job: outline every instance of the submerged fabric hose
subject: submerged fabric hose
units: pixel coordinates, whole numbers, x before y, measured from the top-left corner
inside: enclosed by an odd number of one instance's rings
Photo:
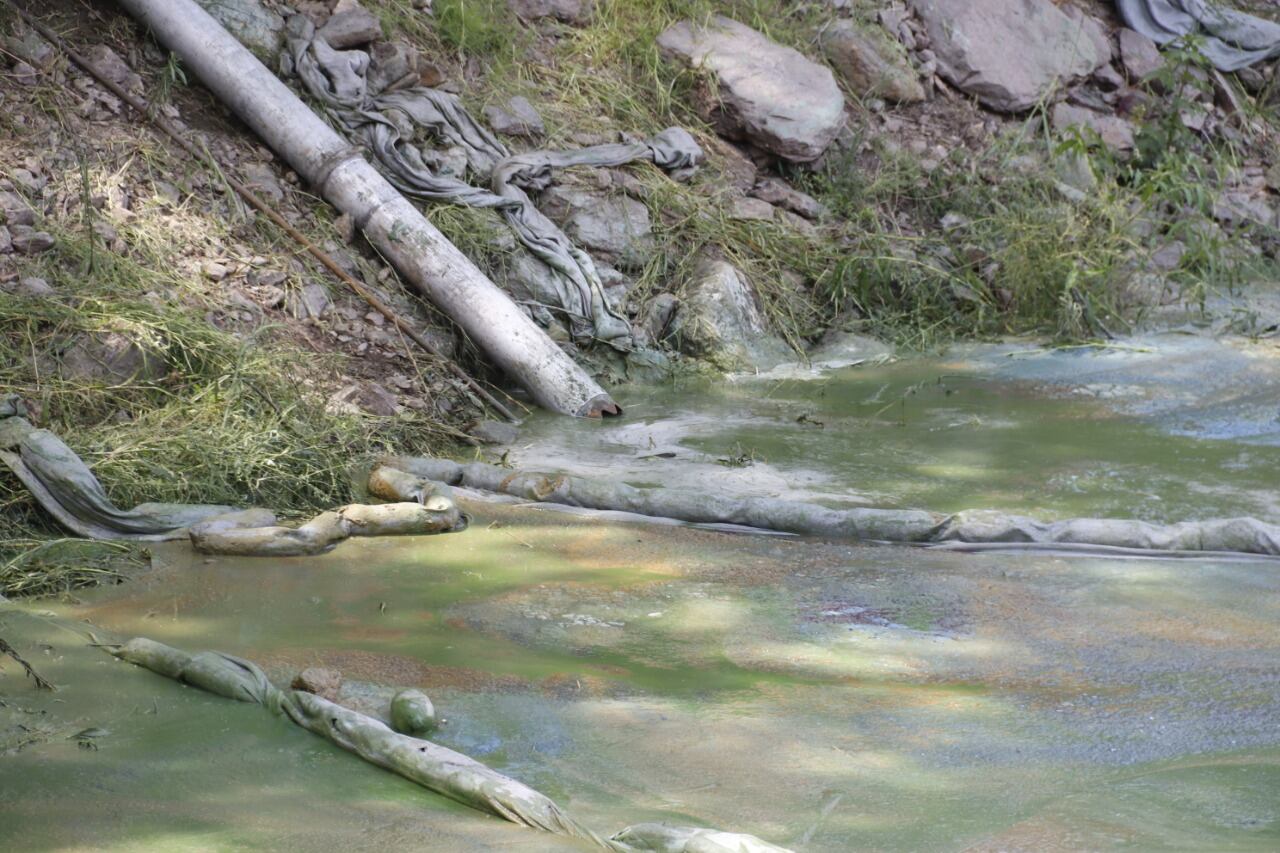
[[[967,511],[948,515],[916,510],[866,508],[834,509],[815,504],[759,497],[736,497],[658,488],[643,488],[570,476],[520,472],[484,464],[415,457],[386,458],[380,467],[427,480],[515,496],[523,499],[600,510],[613,510],[696,523],[726,523],[819,537],[950,546],[992,544],[1068,550],[1123,549],[1145,552],[1225,553],[1280,557],[1280,527],[1249,518],[1219,519],[1160,525],[1135,520],[1079,519],[1047,522],[996,511]],[[371,482],[392,483],[395,477],[376,469]],[[395,490],[388,488],[374,494],[392,500]]]
[[[624,350],[631,346],[631,326],[624,313],[611,303],[592,259],[535,207],[525,191],[547,187],[552,170],[576,166],[612,167],[644,159],[670,171],[699,165],[705,156],[691,135],[680,128],[671,128],[643,143],[594,146],[575,151],[511,154],[503,144],[468,114],[457,96],[437,89],[418,87],[378,93],[369,86],[370,55],[364,51],[332,49],[306,17],[296,14],[288,21],[288,62],[309,93],[323,103],[348,136],[372,152],[390,182],[404,195],[422,200],[496,209],[522,245],[551,270],[545,292],[535,294],[542,310],[552,309],[566,315],[575,341],[600,340]],[[490,181],[491,189],[484,189],[434,171],[426,156],[412,144],[413,128],[422,128],[438,139],[465,152],[471,172]]]
[[[584,840],[606,849],[621,851],[664,851],[668,853],[768,853],[785,850],[751,836],[698,828],[644,824],[626,828],[608,840],[581,825],[545,795],[462,754],[430,741],[395,732],[378,720],[304,691],[281,689],[272,684],[260,667],[249,661],[217,652],[188,653],[145,638],[135,638],[122,645],[107,647],[117,658],[223,697],[261,705],[342,748],[448,798],[519,825]]]
[[[1203,38],[1202,53],[1221,71],[1234,71],[1280,55],[1280,22],[1241,12],[1215,0],[1117,0],[1116,5],[1127,26],[1161,44],[1166,44],[1184,36],[1198,35]]]

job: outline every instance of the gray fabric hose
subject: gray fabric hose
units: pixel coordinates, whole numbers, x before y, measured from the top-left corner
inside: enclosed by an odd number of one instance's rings
[[[788,853],[783,849],[749,835],[698,828],[645,824],[628,827],[608,840],[586,828],[545,795],[462,754],[430,741],[395,732],[382,722],[305,691],[281,689],[273,685],[261,668],[247,660],[216,652],[189,653],[145,638],[135,638],[123,644],[106,647],[114,656],[167,677],[226,698],[258,704],[362,758],[437,793],[475,809],[504,818],[512,823],[590,842],[603,849],[622,851],[663,851],[667,853]]]
[[[1203,37],[1203,54],[1221,71],[1235,71],[1265,60],[1280,56],[1280,22],[1241,12],[1215,0],[1116,0],[1117,7],[1127,26],[1163,45],[1190,34]]]
[[[185,538],[189,526],[217,518],[224,528],[275,524],[275,516],[269,511],[258,509],[239,511],[230,506],[145,503],[130,509],[117,508],[110,500],[101,484],[88,467],[58,436],[46,430],[35,428],[24,416],[26,412],[20,399],[13,394],[0,402],[0,459],[17,477],[43,508],[68,530],[88,538],[106,540],[126,539],[152,541]]]
[[[631,345],[631,325],[623,312],[610,301],[592,259],[536,208],[525,191],[546,188],[553,170],[578,166],[613,167],[644,159],[670,171],[697,166],[705,156],[690,134],[680,128],[671,128],[643,143],[595,146],[568,152],[533,152],[513,156],[497,138],[469,115],[456,95],[424,86],[381,93],[371,90],[368,78],[371,57],[365,51],[332,49],[306,17],[297,14],[288,21],[288,70],[298,76],[309,93],[326,107],[348,136],[370,150],[389,181],[403,194],[416,199],[497,210],[522,245],[552,271],[546,291],[534,295],[542,307],[566,316],[576,341],[600,340],[625,351]],[[416,128],[466,153],[471,173],[490,182],[491,190],[478,187],[452,177],[437,174],[412,139]]]
[[[1016,546],[1074,551],[1192,554],[1209,553],[1280,556],[1280,528],[1249,517],[1163,524],[1113,519],[1075,519],[1047,522],[1002,512],[976,511],[942,514],[919,510],[866,508],[834,509],[815,504],[761,497],[740,497],[658,488],[644,488],[565,475],[519,472],[484,464],[415,457],[393,457],[382,460],[382,466],[426,480],[515,496],[523,499],[600,510],[621,511],[694,523],[736,524],[763,529],[829,538],[936,545],[975,551],[985,544],[1004,548]],[[371,483],[406,482],[376,470]],[[399,491],[385,487],[378,496],[391,501]]]

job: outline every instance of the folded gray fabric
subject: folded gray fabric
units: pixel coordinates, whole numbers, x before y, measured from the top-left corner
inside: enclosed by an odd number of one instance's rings
[[[601,340],[623,351],[631,347],[631,325],[622,309],[611,302],[591,257],[573,244],[558,227],[537,210],[525,191],[546,188],[553,170],[578,166],[611,167],[646,159],[667,170],[684,169],[700,164],[705,155],[687,130],[671,128],[646,141],[629,145],[600,145],[569,152],[535,152],[513,156],[497,138],[469,115],[456,95],[423,86],[381,93],[371,90],[368,79],[371,57],[362,50],[335,50],[317,32],[309,20],[300,15],[290,19],[287,30],[288,54],[285,70],[297,75],[308,92],[323,104],[348,137],[370,151],[389,181],[404,195],[421,200],[495,209],[504,219],[520,243],[551,271],[534,295],[541,311],[549,310],[565,317],[575,341]],[[411,143],[416,127],[448,146],[464,150],[472,174],[491,183],[488,190],[436,172],[422,151]]]
[[[1280,22],[1245,13],[1214,0],[1116,0],[1116,5],[1127,26],[1162,45],[1189,34],[1203,37],[1203,53],[1221,71],[1234,71],[1280,55]]]

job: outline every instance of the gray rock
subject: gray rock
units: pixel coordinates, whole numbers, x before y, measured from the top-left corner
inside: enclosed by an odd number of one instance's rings
[[[645,342],[654,345],[662,342],[667,336],[673,319],[680,304],[680,300],[671,293],[659,293],[645,303],[640,312],[634,328],[640,333],[638,337]]]
[[[298,291],[291,294],[287,302],[290,313],[300,319],[312,318],[317,319],[323,317],[332,305],[328,292],[323,285],[314,282],[305,285]]]
[[[1107,26],[1072,3],[1058,4],[1059,10],[1063,12],[1070,20],[1079,33],[1091,43],[1098,60],[1098,68],[1110,63],[1114,56],[1114,50]]]
[[[140,92],[144,86],[142,80],[114,50],[105,44],[91,46],[86,53],[86,57],[96,70],[106,78],[127,91]]]
[[[962,91],[972,95],[989,108],[1006,113],[1027,110],[1047,95],[1059,82],[1089,74],[1108,58],[1101,56],[1088,36],[1049,0],[912,0],[912,4],[922,21],[938,61],[939,74]]]
[[[419,56],[413,48],[400,42],[382,42],[375,43],[370,49],[371,63],[367,78],[370,94],[376,94],[392,89],[396,89],[417,85],[421,82],[421,76]]]
[[[834,22],[823,31],[821,42],[824,53],[831,64],[853,90],[860,95],[881,98],[901,103],[912,103],[925,100],[926,93],[901,44],[876,25],[862,25],[850,19],[843,19]]]
[[[36,68],[25,61],[20,60],[14,64],[11,73],[13,79],[20,85],[30,87],[35,86],[39,81],[39,74]]]
[[[27,28],[20,24],[16,24],[13,34],[3,37],[3,45],[9,54],[37,69],[49,69],[53,64],[58,54],[52,45],[33,30]]]
[[[12,192],[6,191],[0,191],[0,215],[5,223],[11,226],[16,225],[23,225],[30,226],[35,224],[35,213],[22,197]]]
[[[13,250],[21,254],[34,255],[51,249],[55,244],[55,240],[48,232],[36,231],[32,226],[20,225],[13,225],[9,228]]]
[[[1135,127],[1131,122],[1114,114],[1108,113],[1100,113],[1084,107],[1063,102],[1055,105],[1052,114],[1052,127],[1060,132],[1071,127],[1085,127],[1095,132],[1110,149],[1120,151],[1131,151],[1134,146]]]
[[[368,381],[357,384],[348,385],[332,395],[327,402],[325,410],[331,414],[357,414],[362,411],[376,416],[389,417],[396,415],[401,409],[396,397],[382,386],[375,382]]]
[[[706,360],[723,370],[768,369],[792,358],[793,354],[784,342],[770,331],[759,309],[753,289],[735,268],[725,261],[703,258],[684,290],[684,296],[672,321],[671,330],[681,351]]]
[[[1135,83],[1145,79],[1163,67],[1164,61],[1155,42],[1146,36],[1127,28],[1121,28],[1117,37],[1121,62],[1130,80]]]
[[[490,420],[484,420],[476,423],[468,430],[468,434],[482,443],[496,445],[513,445],[518,438],[518,429],[516,425],[506,422]]]
[[[824,207],[812,197],[793,188],[781,180],[773,178],[766,178],[759,181],[752,189],[750,194],[754,197],[809,219],[814,220],[820,219],[826,212]]]
[[[549,217],[560,222],[566,233],[574,242],[611,264],[627,269],[641,267],[649,260],[654,250],[651,222],[648,209],[643,203],[623,195],[611,195],[578,187],[555,185],[541,195],[542,207]]]
[[[196,0],[211,16],[269,66],[273,65],[283,45],[284,19],[279,15],[267,9],[260,0]]]
[[[380,22],[377,17],[362,7],[354,5],[334,13],[317,33],[321,37],[332,47],[339,50],[362,46],[380,39],[383,35]]]
[[[545,135],[545,126],[538,112],[526,98],[517,96],[510,99],[504,107],[489,106],[484,109],[486,119],[493,130],[499,133],[511,136],[537,138]]]
[[[1263,196],[1253,194],[1245,190],[1225,191],[1213,202],[1213,218],[1230,225],[1259,224],[1269,228],[1277,226],[1277,212]]]
[[[38,195],[47,185],[47,179],[26,168],[19,167],[12,171],[11,176],[13,183],[31,195]]]
[[[773,221],[776,211],[772,204],[758,198],[750,197],[734,197],[731,202],[728,212],[729,219],[741,221]]]
[[[10,231],[7,227],[0,225],[0,255],[7,255],[13,253],[13,245]]]
[[[310,667],[297,674],[290,684],[291,689],[305,692],[322,697],[330,701],[337,701],[343,682],[343,678],[340,672],[335,669],[319,667]]]
[[[259,162],[249,162],[242,165],[241,170],[247,186],[258,194],[276,202],[283,201],[285,197],[285,192],[277,179],[274,171],[268,164]]]
[[[158,379],[166,374],[166,366],[159,354],[118,332],[109,331],[81,335],[63,355],[60,364],[60,372],[65,379],[76,381],[101,381],[114,384]]]
[[[1092,79],[1103,92],[1114,92],[1124,88],[1126,81],[1124,77],[1112,64],[1108,63],[1095,70]]]
[[[727,17],[717,16],[703,25],[684,20],[667,29],[657,39],[663,57],[709,73],[716,91],[703,90],[694,107],[725,136],[746,139],[758,147],[789,161],[809,162],[819,158],[835,139],[844,122],[844,98],[830,70],[788,47],[781,46],[756,31]]]
[[[530,21],[545,18],[554,18],[568,24],[582,24],[589,20],[594,9],[595,0],[508,0],[510,8],[517,17]]]
[[[1088,154],[1072,149],[1055,154],[1052,162],[1053,172],[1059,182],[1079,192],[1079,197],[1073,197],[1072,201],[1081,200],[1097,189],[1098,180]]]
[[[822,369],[833,369],[862,363],[875,359],[885,359],[893,356],[893,349],[890,345],[871,337],[851,331],[836,328],[825,334],[820,341],[808,354],[811,366]]]
[[[1171,272],[1179,267],[1187,251],[1185,244],[1181,241],[1174,240],[1159,247],[1151,254],[1150,263],[1155,269],[1165,273]]]
[[[375,382],[367,382],[361,389],[358,398],[359,405],[366,411],[375,415],[389,417],[397,414],[401,409],[396,396],[381,385]]]
[[[20,279],[14,293],[31,298],[46,298],[56,295],[56,291],[45,279],[38,277],[29,277]]]
[[[432,701],[420,690],[410,689],[398,692],[393,698],[390,707],[390,723],[393,730],[402,734],[417,737],[431,733],[440,725]]]

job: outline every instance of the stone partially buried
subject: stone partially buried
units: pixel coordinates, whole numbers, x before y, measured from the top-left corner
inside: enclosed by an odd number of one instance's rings
[[[831,71],[791,48],[777,44],[750,27],[720,15],[703,24],[682,21],[670,27],[657,38],[663,56],[696,71],[708,72],[716,90],[702,92],[696,107],[725,136],[747,140],[767,152],[792,162],[810,162],[820,157],[836,137],[844,121],[844,98]]]

